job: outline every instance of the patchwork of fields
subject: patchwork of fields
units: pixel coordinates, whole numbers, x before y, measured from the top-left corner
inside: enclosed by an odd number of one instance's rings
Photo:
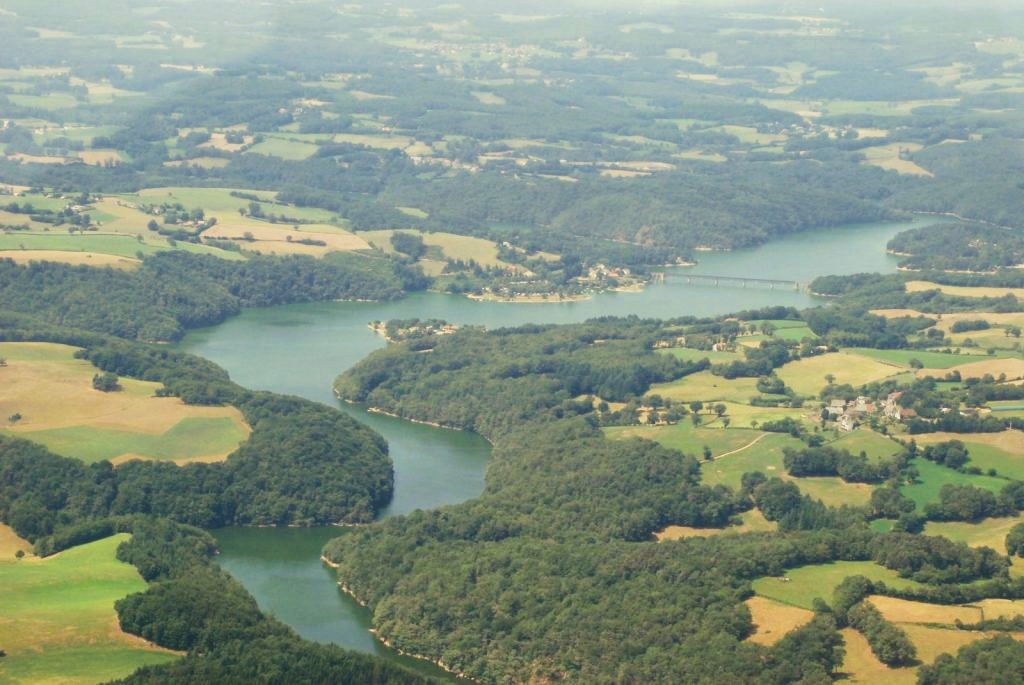
[[[0,356],[7,361],[0,371],[4,392],[0,398],[0,416],[5,417],[3,431],[42,443],[57,453],[91,462],[103,460],[152,459],[179,462],[222,460],[247,438],[250,430],[240,412],[232,407],[206,407],[186,405],[176,398],[154,396],[160,384],[130,379],[120,379],[121,389],[115,392],[102,392],[93,388],[91,379],[99,371],[88,362],[74,358],[75,347],[48,343],[0,343]]]

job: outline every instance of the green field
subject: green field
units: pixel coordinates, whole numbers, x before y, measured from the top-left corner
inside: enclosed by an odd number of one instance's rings
[[[606,433],[613,439],[639,437],[657,442],[662,445],[700,458],[705,445],[711,449],[714,456],[742,448],[764,434],[759,431],[744,429],[731,429],[696,427],[688,419],[675,425],[657,426],[630,426],[605,428]]]
[[[201,254],[212,254],[225,259],[234,260],[245,259],[241,255],[209,246],[181,241],[177,241],[176,246],[172,248],[164,239],[147,238],[142,242],[131,236],[124,235],[89,233],[72,235],[65,232],[37,233],[17,232],[13,233],[0,233],[0,250],[48,250],[101,253],[130,258],[135,258],[140,251],[144,256],[174,249]]]
[[[256,144],[249,148],[247,152],[278,157],[285,160],[294,161],[307,159],[315,154],[319,148],[313,144],[289,138],[268,136],[261,142]]]
[[[0,585],[3,589],[3,610],[0,614],[0,645],[7,655],[0,660],[0,681],[14,683],[94,683],[124,677],[143,665],[163,663],[175,658],[174,654],[147,645],[141,640],[118,630],[114,602],[129,594],[144,590],[147,586],[134,567],[116,560],[115,550],[129,535],[122,534],[67,550],[47,559],[0,560]]]
[[[851,348],[846,351],[902,367],[909,368],[911,359],[915,359],[921,362],[925,368],[945,369],[967,363],[979,361],[978,355],[952,354],[921,350],[882,350],[866,348]]]
[[[757,378],[739,378],[728,380],[719,376],[712,375],[709,371],[703,371],[669,383],[651,385],[649,394],[658,394],[666,398],[675,400],[708,402],[713,401],[730,401],[744,404],[760,394],[756,387]]]
[[[844,449],[854,454],[858,454],[862,451],[866,452],[868,457],[874,459],[882,459],[894,456],[903,450],[902,446],[893,440],[871,430],[867,428],[862,428],[842,434],[838,439],[830,443],[830,446],[839,449]]]
[[[826,564],[804,566],[785,571],[785,578],[765,577],[757,579],[752,583],[754,591],[759,595],[787,604],[809,609],[813,609],[813,600],[819,597],[830,603],[834,590],[847,576],[862,575],[873,581],[882,581],[894,588],[919,587],[919,583],[899,577],[896,572],[869,561],[846,561]]]
[[[920,510],[929,503],[938,500],[940,490],[944,484],[965,485],[970,485],[997,493],[1009,482],[1005,479],[995,477],[968,475],[923,459],[916,459],[912,461],[919,473],[918,482],[911,485],[905,485],[900,488],[901,493],[915,502]]]
[[[659,349],[659,353],[670,354],[683,361],[698,361],[706,358],[713,364],[727,363],[745,359],[744,355],[736,352],[726,352],[706,351],[689,348],[676,348]]]
[[[837,353],[831,353],[804,358],[800,360],[788,363],[776,371],[777,375],[796,392],[805,395],[816,395],[827,385],[826,376],[833,375],[837,384],[849,384],[855,387],[861,386],[897,374],[899,369],[890,364],[862,355],[842,351]]]
[[[1005,539],[1011,528],[1024,521],[1020,516],[1000,518],[989,518],[977,523],[959,522],[928,522],[923,533],[930,535],[940,535],[956,542],[963,542],[973,547],[987,546],[1002,554],[1006,554]]]
[[[109,460],[127,454],[147,459],[185,462],[207,456],[223,455],[231,452],[248,437],[248,433],[230,417],[195,417],[183,419],[169,430],[161,434],[150,435],[146,433],[104,429],[88,426],[80,426],[19,433],[19,436],[42,444],[58,454],[75,457],[87,463]]]
[[[230,188],[159,187],[142,190],[135,195],[126,195],[121,197],[129,201],[150,203],[177,202],[190,209],[200,207],[204,209],[208,215],[214,215],[223,220],[239,217],[238,210],[249,206],[251,200],[232,196]],[[331,223],[334,214],[326,210],[316,208],[276,205],[266,202],[261,205],[265,213],[284,214],[301,220],[322,223]],[[267,200],[272,200],[276,194],[272,192],[235,189],[240,192],[256,195]]]

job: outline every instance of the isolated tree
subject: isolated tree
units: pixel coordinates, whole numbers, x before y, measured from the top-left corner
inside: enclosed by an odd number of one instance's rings
[[[110,372],[103,372],[105,373],[93,375],[92,384],[94,389],[104,392],[111,392],[119,390],[121,386],[118,381],[118,377],[114,374]]]
[[[708,445],[704,445],[702,450],[704,461],[712,461],[712,451]]]
[[[694,401],[689,404],[690,409],[694,414],[698,414],[702,410],[704,406],[701,401]]]
[[[829,386],[832,386],[835,382],[836,378],[834,374],[828,373],[830,374],[826,374],[824,378]]]
[[[726,414],[727,410],[726,405],[720,403],[713,406],[713,410],[716,415],[720,418]]]
[[[721,424],[722,422],[723,429],[727,429],[731,422],[731,419],[728,417],[722,417],[721,420]]]

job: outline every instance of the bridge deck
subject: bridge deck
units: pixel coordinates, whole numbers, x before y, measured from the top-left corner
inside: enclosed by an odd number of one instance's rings
[[[710,283],[716,285],[733,285],[738,284],[745,288],[749,285],[773,288],[782,287],[798,290],[805,289],[809,285],[797,281],[789,280],[717,275],[711,274],[672,274],[667,276],[668,279],[676,281],[684,280],[688,283]]]

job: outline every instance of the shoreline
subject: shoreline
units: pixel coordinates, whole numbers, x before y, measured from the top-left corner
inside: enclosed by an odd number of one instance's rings
[[[429,656],[411,653],[397,647],[387,638],[382,636],[377,628],[371,626],[368,630],[378,642],[399,655],[427,662],[435,665],[447,673],[461,679],[476,683],[481,682],[472,677],[445,664],[441,658],[435,659]],[[369,610],[368,604],[364,601],[343,581],[339,579],[336,584],[340,590],[363,608]],[[331,561],[322,554],[320,558],[324,565],[335,570],[339,569],[341,565]]]
[[[368,413],[378,414],[413,423],[451,431],[470,433],[477,435],[483,439],[493,448],[494,444],[490,439],[477,432],[470,430],[429,421],[402,416],[379,407],[362,405],[361,403],[340,397],[335,391],[335,396],[338,400],[350,405],[357,406],[365,406]],[[348,524],[351,525],[367,525],[365,524]]]

